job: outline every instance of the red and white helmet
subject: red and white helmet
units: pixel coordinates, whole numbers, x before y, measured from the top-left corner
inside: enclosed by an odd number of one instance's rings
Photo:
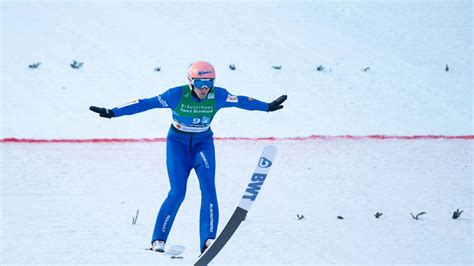
[[[188,71],[188,78],[191,82],[192,79],[215,79],[216,76],[214,68],[210,63],[203,61],[200,61],[193,63],[190,67]]]

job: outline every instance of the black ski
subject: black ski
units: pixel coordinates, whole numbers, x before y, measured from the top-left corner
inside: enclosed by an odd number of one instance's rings
[[[246,216],[248,211],[255,200],[266,178],[268,172],[272,164],[276,154],[276,147],[269,145],[264,148],[256,168],[238,206],[220,234],[212,244],[199,258],[194,265],[197,266],[204,265],[208,265],[226,244],[232,236]]]

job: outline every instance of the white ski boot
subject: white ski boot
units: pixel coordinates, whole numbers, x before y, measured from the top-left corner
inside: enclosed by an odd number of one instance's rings
[[[209,248],[209,247],[213,242],[215,240],[210,238],[206,240],[202,254],[203,253]]]
[[[162,253],[166,252],[165,251],[165,241],[161,240],[157,240],[152,243],[152,248],[151,246],[150,250]]]

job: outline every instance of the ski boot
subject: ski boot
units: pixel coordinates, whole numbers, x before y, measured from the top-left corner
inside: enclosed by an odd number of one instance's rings
[[[149,249],[156,252],[164,253],[165,251],[165,241],[161,240],[155,240],[152,244],[152,247]]]

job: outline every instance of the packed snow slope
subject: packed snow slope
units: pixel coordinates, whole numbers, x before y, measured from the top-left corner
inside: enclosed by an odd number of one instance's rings
[[[214,261],[215,265],[232,264],[244,265],[315,264],[472,264],[472,165],[473,143],[463,140],[381,141],[336,140],[299,142],[295,141],[268,142],[240,141],[216,141],[218,161],[216,179],[220,210],[220,232],[238,204],[264,145],[271,144],[277,147],[278,153],[264,186],[242,225]],[[187,247],[182,259],[174,260],[162,255],[144,251],[149,247],[157,212],[169,189],[165,160],[165,143],[122,144],[2,144],[2,150],[9,156],[4,156],[2,172],[2,265],[15,264],[93,264],[170,265],[194,263],[199,253],[199,208],[201,195],[196,175],[192,173],[188,182],[187,196],[181,207],[168,240],[168,245],[180,244]],[[453,212],[458,208],[464,211],[459,219],[452,219]],[[409,214],[427,213],[415,221]],[[139,214],[137,224],[131,224],[138,208]],[[373,216],[376,212],[384,213],[378,220]],[[306,217],[299,221],[297,215]]]
[[[198,60],[208,60],[216,66],[217,84],[235,94],[251,96],[264,101],[270,101],[283,94],[289,95],[284,111],[268,114],[225,109],[216,116],[213,126],[216,135],[221,137],[236,136],[259,137],[263,136],[350,135],[382,134],[391,135],[472,135],[472,1],[211,1],[207,2],[189,1],[98,1],[2,1],[2,104],[1,113],[2,137],[34,138],[165,137],[170,121],[170,110],[155,110],[131,117],[104,122],[88,110],[90,104],[112,108],[137,98],[153,97],[172,87],[185,84],[188,65]],[[70,67],[73,59],[84,64],[79,70]],[[29,69],[28,65],[39,62],[39,68]],[[229,63],[236,66],[235,72],[229,69]],[[271,66],[282,66],[279,71]],[[445,72],[446,63],[451,70]],[[153,70],[161,66],[160,73]],[[323,71],[316,71],[321,64]]]
[[[197,60],[209,60],[217,69],[217,84],[233,93],[270,101],[283,94],[289,95],[284,109],[273,113],[226,109],[216,116],[212,126],[217,137],[293,137],[315,135],[389,135],[404,136],[419,135],[468,136],[456,139],[404,138],[400,139],[328,138],[295,141],[285,140],[216,141],[217,168],[216,175],[221,230],[239,202],[263,147],[269,144],[276,145],[278,153],[267,180],[245,221],[228,244],[213,261],[214,265],[414,264],[472,265],[473,141],[472,116],[472,1],[96,1],[1,1],[1,86],[0,265],[122,265],[161,265],[192,264],[198,257],[199,184],[193,172],[189,178],[186,198],[175,221],[168,245],[179,244],[187,247],[182,259],[174,259],[147,251],[157,212],[169,189],[164,142],[114,143],[69,143],[41,144],[5,142],[5,138],[50,139],[129,138],[164,138],[171,122],[170,110],[156,110],[117,119],[102,119],[87,109],[91,105],[114,107],[134,99],[156,96],[170,87],[185,84],[188,65]],[[456,209],[464,211],[459,219],[451,219]],[[83,64],[80,69],[69,67],[73,60]],[[416,221],[411,215],[426,212]],[[138,223],[131,225],[138,209]],[[373,216],[377,211],[384,214],[378,219]],[[37,68],[27,66],[41,62]]]

